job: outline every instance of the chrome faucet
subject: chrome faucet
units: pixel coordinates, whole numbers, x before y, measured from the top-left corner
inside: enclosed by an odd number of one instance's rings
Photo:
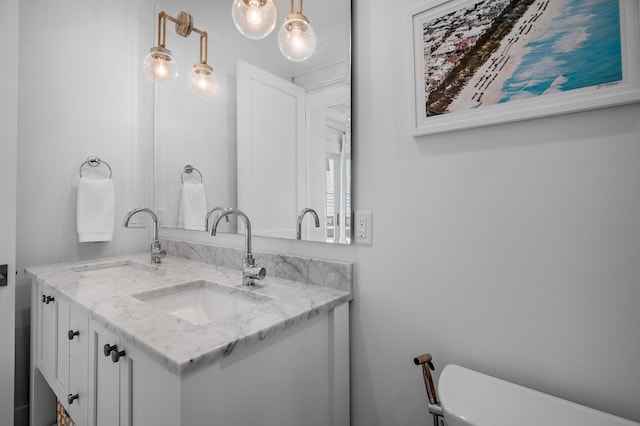
[[[209,221],[210,217],[216,212],[219,211],[221,212],[225,210],[221,207],[214,207],[207,212],[205,216],[205,231],[209,232]],[[229,222],[229,218],[225,216],[226,222]]]
[[[249,219],[245,213],[240,210],[232,208],[224,210],[217,216],[212,224],[211,231],[211,235],[215,237],[217,226],[221,220],[231,214],[235,214],[243,220],[245,224],[245,241],[246,253],[243,259],[243,266],[242,281],[243,285],[248,286],[255,285],[255,280],[262,280],[266,275],[266,269],[263,267],[256,266],[251,250],[251,227]]]
[[[128,212],[124,219],[123,226],[128,228],[131,217],[140,212],[148,213],[152,217],[154,224],[153,236],[153,240],[151,244],[151,263],[157,264],[161,264],[161,259],[167,255],[166,250],[163,250],[160,243],[158,239],[158,219],[155,213],[151,209],[144,207],[139,207]]]
[[[299,241],[300,240],[302,239],[302,222],[305,215],[305,214],[310,213],[313,215],[315,222],[315,227],[318,228],[320,227],[319,220],[319,218],[316,212],[316,211],[311,208],[304,208],[300,213],[297,219],[297,227],[296,237]]]

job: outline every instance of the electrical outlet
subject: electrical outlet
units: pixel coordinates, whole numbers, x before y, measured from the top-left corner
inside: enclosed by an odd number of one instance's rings
[[[357,244],[368,245],[372,244],[372,211],[355,211],[355,241]]]
[[[139,213],[134,215],[130,218],[128,225],[129,228],[146,228],[147,224],[146,220],[146,216],[148,215]],[[134,209],[128,209],[128,212],[130,212]]]

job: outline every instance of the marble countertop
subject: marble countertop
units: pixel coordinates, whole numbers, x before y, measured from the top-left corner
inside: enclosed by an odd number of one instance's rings
[[[168,255],[159,266],[150,265],[149,252],[94,261],[81,261],[25,268],[27,272],[56,295],[87,309],[90,317],[177,375],[185,375],[216,361],[237,349],[265,339],[296,324],[351,300],[352,293],[268,276],[252,288],[242,286],[240,270]],[[232,292],[247,291],[253,296],[268,300],[252,308],[208,323],[197,325],[160,310],[132,296],[151,291],[155,294],[170,292],[173,286],[203,280],[212,282]],[[122,273],[121,265],[126,265],[126,273]]]

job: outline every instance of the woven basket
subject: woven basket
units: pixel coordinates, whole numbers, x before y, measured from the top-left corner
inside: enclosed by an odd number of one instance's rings
[[[76,426],[76,423],[71,419],[60,401],[58,399],[57,404],[57,426]]]

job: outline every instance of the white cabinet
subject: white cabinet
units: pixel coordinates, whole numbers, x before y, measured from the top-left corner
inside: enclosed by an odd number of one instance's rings
[[[140,349],[141,344],[89,317],[89,312],[53,292],[47,293],[48,286],[42,284],[32,298],[36,307],[32,312],[35,335],[32,339],[33,362],[32,383],[31,426],[50,426],[55,414],[48,399],[41,396],[50,388],[65,407],[78,426],[203,426],[244,426],[258,424],[262,426],[298,426],[302,424],[322,426],[349,426],[349,304],[343,304],[278,332],[266,339],[246,345],[231,343],[229,355],[182,375],[175,374]]]
[[[142,352],[130,342],[90,320],[90,374],[89,387],[96,390],[91,399],[89,412],[90,426],[122,426],[143,425],[166,426],[245,426],[249,425],[282,426],[314,425],[321,426],[349,426],[349,358],[348,305],[347,303],[245,348],[236,348],[229,356],[182,376],[174,374]]]
[[[38,288],[37,301],[37,332],[36,341],[37,366],[50,388],[61,402],[69,414],[79,426],[85,425],[87,421],[88,390],[87,383],[88,336],[88,314],[77,306],[59,297],[41,284]]]

